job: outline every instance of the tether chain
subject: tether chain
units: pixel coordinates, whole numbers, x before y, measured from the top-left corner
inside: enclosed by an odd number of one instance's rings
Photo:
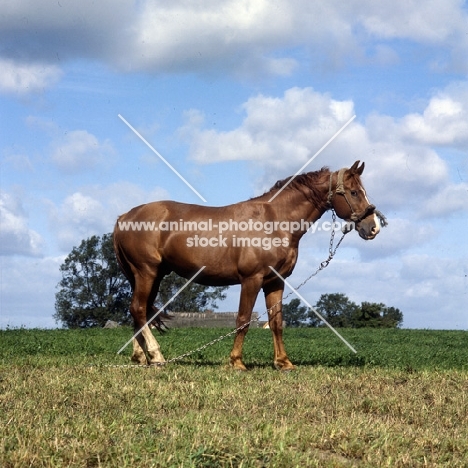
[[[200,352],[209,347],[240,331],[259,319],[274,309],[278,305],[294,293],[294,291],[291,291],[279,301],[269,308],[266,309],[262,314],[229,332],[193,350],[173,358],[160,363],[146,364],[125,364],[105,365],[105,367],[117,367],[121,368],[125,367],[129,367],[133,368],[138,367],[146,368],[151,367],[160,367],[179,361],[196,353]],[[349,230],[345,230],[342,235],[336,246],[334,244],[335,232],[334,228],[336,220],[336,213],[332,208],[332,226],[329,247],[329,255],[327,259],[321,262],[321,263],[314,273],[313,273],[294,289],[297,290],[304,286],[309,281],[321,271],[327,267],[333,258],[336,252]]]

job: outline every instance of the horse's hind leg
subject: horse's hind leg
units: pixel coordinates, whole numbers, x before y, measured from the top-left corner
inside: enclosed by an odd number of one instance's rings
[[[131,360],[141,364],[146,362],[153,364],[164,362],[164,358],[160,350],[160,346],[154,337],[147,323],[147,317],[148,309],[152,309],[155,296],[154,290],[156,285],[156,294],[159,286],[154,275],[135,275],[135,286],[130,307],[130,310],[134,320],[134,328],[136,335],[133,345],[133,352]]]
[[[142,365],[147,364],[147,360],[146,355],[144,350],[137,339],[138,338],[133,338],[133,352],[131,358],[132,361],[138,364]]]
[[[160,283],[164,275],[158,275],[154,281],[147,301],[146,316],[148,325],[151,323],[154,316],[159,310],[153,305],[159,290]],[[150,337],[156,345],[151,352],[148,347],[149,363],[152,364],[166,362],[161,352],[159,344],[156,340],[151,330],[148,326],[147,330],[151,336]]]

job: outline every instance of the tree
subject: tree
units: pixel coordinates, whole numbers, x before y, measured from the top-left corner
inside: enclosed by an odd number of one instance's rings
[[[60,289],[56,294],[55,310],[54,319],[69,328],[85,328],[99,326],[103,326],[107,320],[112,320],[122,324],[128,324],[132,322],[129,309],[132,293],[130,284],[120,269],[114,253],[112,234],[105,234],[101,237],[94,236],[82,241],[78,247],[74,247],[60,267],[62,278],[58,285]],[[216,301],[227,297],[222,292],[225,288],[212,288],[191,283],[177,297],[174,302],[170,304],[169,310],[186,311],[202,311],[209,307],[217,308]],[[161,284],[158,300],[159,305],[166,303],[187,281],[172,273],[164,278]]]
[[[361,328],[365,327],[384,328],[396,328],[402,325],[403,319],[403,314],[399,309],[392,307],[388,307],[381,303],[362,302],[360,306],[349,300],[344,294],[335,293],[333,294],[323,294],[315,306],[318,312],[334,327],[344,327]],[[324,326],[311,310],[309,313],[310,321],[310,326]]]
[[[346,295],[339,293],[334,293],[332,294],[322,294],[319,300],[315,305],[315,307],[320,314],[334,327],[351,327],[353,322],[353,318],[358,309],[357,305],[349,300]],[[310,310],[309,315],[311,322],[311,326],[320,326],[324,323]]]
[[[383,327],[388,328],[397,328],[401,326],[403,322],[403,313],[399,309],[392,307],[384,307],[382,311],[382,321]]]
[[[369,327],[378,328],[397,328],[403,323],[403,315],[401,311],[393,307],[388,307],[381,303],[375,303],[363,302],[354,319],[353,324],[355,328]]]
[[[110,319],[122,324],[130,323],[129,307],[131,295],[130,284],[122,273],[116,259],[113,248],[112,234],[105,234],[101,237],[95,236],[82,241],[79,247],[74,247],[60,267],[62,278],[58,285],[60,289],[56,295],[55,312],[54,317],[57,322],[62,322],[67,328],[86,328],[96,326],[102,326]]]
[[[301,306],[301,303],[299,299],[296,298],[291,300],[288,304],[284,304],[282,310],[283,319],[288,327],[298,327],[305,326],[308,315],[308,308],[304,306]]]

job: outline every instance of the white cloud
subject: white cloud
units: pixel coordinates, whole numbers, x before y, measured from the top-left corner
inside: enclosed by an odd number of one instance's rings
[[[428,199],[422,209],[421,216],[426,217],[445,217],[450,215],[468,210],[468,184],[464,183],[452,184],[445,187],[433,196]]]
[[[135,206],[142,204],[169,198],[169,194],[164,189],[157,187],[151,190],[145,190],[135,184],[128,182],[118,182],[103,186],[90,186],[86,188],[87,194],[95,199],[104,201],[107,213],[106,221],[106,225],[113,229],[117,217]]]
[[[191,4],[176,1],[163,5],[145,4],[138,19],[135,60],[133,64],[140,67],[184,70],[217,67],[236,69],[249,62],[258,70],[272,51],[302,46],[309,50],[312,58],[325,61],[332,67],[345,60],[362,54],[366,38],[385,40],[402,39],[435,46],[447,46],[451,51],[461,49],[468,44],[465,35],[467,14],[460,2],[438,0],[422,3],[400,0],[345,2],[336,1],[322,2],[312,2],[305,0],[293,0],[272,6],[270,2],[259,0],[253,1],[226,0],[216,2],[208,1]],[[389,50],[380,49],[378,53],[381,63],[394,63],[396,58]],[[356,34],[360,30],[365,30],[366,36]],[[319,45],[321,53],[315,53]],[[259,64],[255,67],[254,60]]]
[[[238,127],[230,131],[219,131],[203,128],[203,115],[194,109],[187,113],[187,122],[179,131],[179,135],[189,141],[191,158],[201,164],[230,160],[248,160],[253,162],[260,172],[259,193],[271,187],[276,180],[284,178],[294,173],[319,150],[354,113],[353,101],[337,101],[329,95],[317,92],[310,88],[290,88],[281,98],[261,95],[250,98],[242,107],[246,116]],[[339,135],[325,151],[318,156],[306,170],[314,170],[326,164],[335,170],[341,167],[348,167],[356,160],[363,160],[367,163],[363,178],[371,202],[386,209],[404,208],[420,211],[421,204],[439,192],[449,181],[447,164],[433,149],[414,141],[409,141],[405,134],[405,118],[400,121],[388,116],[371,115],[364,124],[355,121]]]
[[[411,209],[419,211],[421,204],[448,183],[448,172],[446,162],[434,151],[426,147],[413,145],[405,145],[398,139],[398,135],[392,135],[395,139],[393,144],[375,142],[367,147],[368,151],[365,159],[369,164],[363,178],[371,200],[377,200],[385,205],[386,209]]]
[[[85,130],[75,130],[67,132],[60,138],[56,139],[52,145],[52,151],[51,158],[60,170],[66,173],[74,173],[91,169],[99,165],[106,164],[112,160],[113,150],[111,143],[107,140],[100,142],[96,137]]]
[[[422,114],[414,113],[408,115],[403,118],[401,122],[402,132],[405,138],[421,144],[436,146],[455,146],[468,147],[468,82],[450,86],[443,91],[437,93],[429,102]]]
[[[34,167],[29,157],[23,154],[9,154],[4,157],[3,162],[6,165],[8,165],[16,171],[21,172],[34,172]]]
[[[87,195],[80,192],[76,192],[66,198],[58,208],[52,205],[49,214],[51,230],[57,236],[59,247],[65,251],[70,250],[74,246],[79,244],[83,238],[87,238],[93,235],[101,235],[108,231],[104,228],[105,223],[106,211],[101,202]]]
[[[400,58],[397,53],[392,47],[382,44],[377,44],[374,48],[374,53],[371,57],[371,62],[377,64],[381,66],[390,66],[395,65],[400,63]]]
[[[435,0],[424,2],[398,0],[396,1],[387,0],[378,2],[370,1],[360,2],[361,7],[359,14],[360,21],[366,30],[377,38],[400,39],[410,39],[425,43],[441,43],[450,39],[454,36],[461,33],[466,27],[466,14],[460,1],[456,0]]]
[[[240,127],[229,132],[219,132],[201,129],[203,121],[200,113],[193,110],[189,113],[187,123],[181,130],[181,134],[190,138],[190,157],[200,163],[210,163],[231,160],[244,160],[261,161],[280,169],[293,166],[304,162],[338,130],[348,120],[353,116],[353,103],[349,101],[335,101],[326,94],[319,93],[310,88],[291,88],[285,92],[283,98],[278,98],[261,95],[250,98],[243,106],[246,116]]]
[[[29,228],[27,215],[23,209],[21,201],[18,197],[0,190],[0,223],[1,227],[0,234],[0,255],[14,255],[37,256],[41,255],[42,245],[43,242],[41,236],[36,232]]]
[[[58,326],[53,319],[56,287],[60,279],[60,265],[63,261],[64,257],[29,258],[14,256],[0,258],[0,267],[2,280],[0,286],[1,307],[0,312],[0,328],[13,327],[21,327],[50,328]]]
[[[418,281],[434,280],[438,281],[443,280],[447,273],[447,271],[464,271],[459,260],[435,258],[426,254],[410,254],[402,258],[402,279],[417,278]]]
[[[408,305],[414,309],[414,314],[412,318],[419,328],[429,327],[428,323],[436,323],[435,328],[468,328],[468,320],[465,310],[459,308],[459,303],[465,300],[468,288],[466,260],[463,256],[454,259],[448,258],[441,258],[437,256],[419,255],[412,254],[402,258],[400,278],[405,287],[401,290],[404,294],[403,299]]]
[[[47,151],[50,160],[63,174],[80,174],[88,171],[99,169],[107,169],[113,165],[116,153],[112,144],[109,139],[100,140],[97,136],[84,129],[71,130],[61,128],[56,122],[35,116],[28,116],[25,120],[27,126],[44,134],[50,138],[50,143]]]
[[[360,257],[365,261],[369,261],[376,258],[382,258],[392,256],[396,257],[414,248],[423,246],[435,238],[436,232],[432,225],[428,224],[423,224],[412,219],[407,219],[392,217],[387,227],[383,228],[377,237],[371,241],[364,241],[356,236],[349,241],[349,245],[352,245],[358,249],[360,253]]]
[[[268,55],[278,47],[285,47],[296,44],[296,40],[291,40],[293,29],[303,40],[310,34],[305,34],[304,18],[296,14],[295,5],[280,4],[273,8],[270,3],[264,0],[249,1],[226,0],[191,3],[178,1],[157,5],[146,1],[141,12],[136,19],[135,29],[137,33],[134,39],[132,58],[128,57],[125,66],[155,70],[161,69],[173,71],[229,69],[234,74],[251,76],[260,73],[287,75],[294,69],[296,61],[289,57],[272,57]]]
[[[148,0],[134,3],[122,0],[82,1],[78,3],[65,0],[59,4],[50,0],[39,7],[31,0],[17,0],[0,6],[0,38],[6,60],[14,60],[16,67],[29,62],[50,64],[73,59],[98,59],[127,71],[172,72],[227,72],[239,76],[288,75],[298,66],[291,50],[302,50],[314,66],[335,68],[350,60],[362,59],[370,41],[377,39],[382,43],[375,50],[374,61],[379,64],[394,64],[399,58],[385,43],[396,39],[421,43],[433,48],[440,56],[435,66],[452,66],[468,70],[466,28],[467,12],[459,0],[435,0],[423,3],[398,0],[342,2],[338,0],[314,3],[307,0],[294,0],[272,4],[266,0],[221,0],[154,2]],[[58,70],[52,67],[47,73],[52,81]]]
[[[8,59],[2,59],[0,56],[0,92],[8,94],[11,93],[21,95],[42,91],[46,88],[53,86],[60,78],[62,73],[59,67],[52,65],[16,62]]]
[[[94,186],[84,187],[65,198],[59,206],[49,201],[49,219],[52,232],[57,237],[59,246],[65,252],[69,251],[72,247],[77,245],[84,239],[94,235],[100,235],[113,231],[117,216],[140,204],[167,198],[167,193],[163,190],[157,188],[148,193],[136,185],[126,182],[121,182],[105,186]]]

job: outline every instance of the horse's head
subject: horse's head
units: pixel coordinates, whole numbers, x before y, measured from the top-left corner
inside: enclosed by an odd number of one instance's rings
[[[330,175],[330,184],[328,198],[329,203],[339,217],[350,223],[350,228],[354,227],[358,232],[361,238],[366,240],[370,240],[376,237],[380,230],[380,225],[377,216],[381,219],[382,226],[386,224],[385,219],[376,209],[374,205],[370,204],[360,178],[365,166],[364,161],[360,166],[357,160],[350,169],[343,169]],[[333,190],[333,179],[335,179],[335,190]]]

